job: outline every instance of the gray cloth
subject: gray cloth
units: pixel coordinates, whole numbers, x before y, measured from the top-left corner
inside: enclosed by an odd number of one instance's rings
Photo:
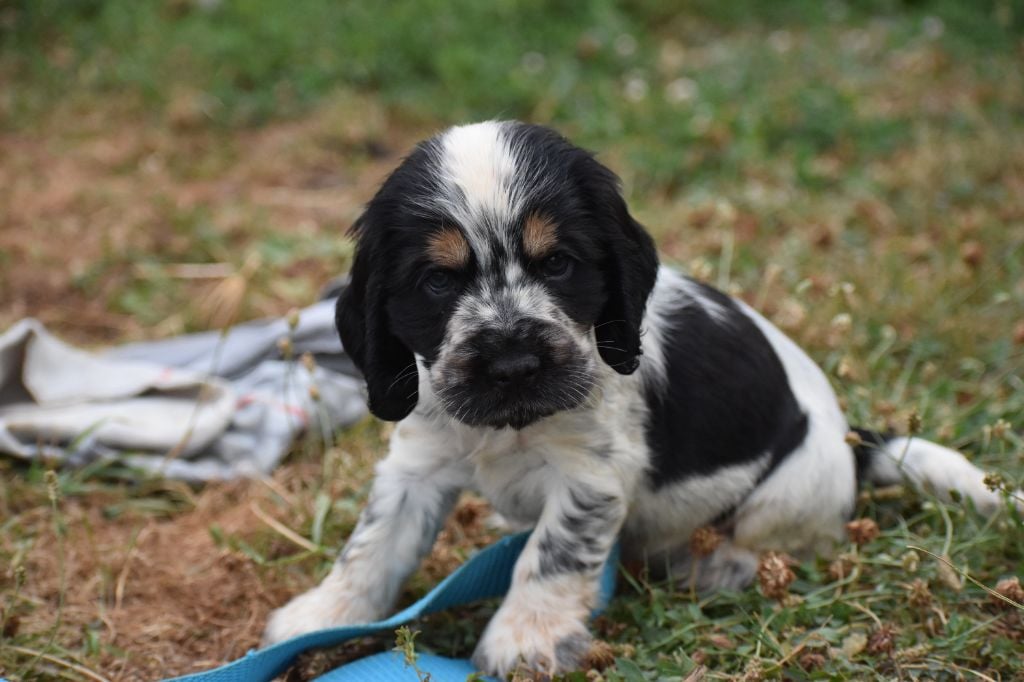
[[[101,459],[115,459],[154,474],[195,482],[267,474],[279,463],[297,436],[308,429],[322,434],[352,423],[367,414],[361,383],[339,343],[333,321],[334,300],[326,300],[303,310],[293,331],[284,319],[261,320],[236,326],[223,335],[215,332],[126,345],[96,355],[72,347],[55,338],[35,319],[22,320],[0,337],[0,452],[27,459],[45,456],[76,467]],[[278,341],[290,337],[296,358],[308,351],[318,360],[312,374],[301,362],[281,360]],[[313,400],[311,390],[319,393],[320,400]]]

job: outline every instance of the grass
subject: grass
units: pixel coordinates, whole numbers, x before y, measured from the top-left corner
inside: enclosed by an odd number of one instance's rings
[[[241,281],[236,316],[279,314],[310,301],[324,281],[347,268],[351,247],[340,233],[413,141],[450,122],[509,115],[555,124],[622,174],[635,213],[657,238],[663,257],[748,300],[804,345],[829,373],[853,423],[905,431],[913,413],[924,436],[964,450],[978,463],[1020,485],[1024,468],[1024,57],[1024,7],[1018,2],[694,2],[679,6],[643,1],[386,4],[156,1],[0,2],[0,328],[31,314],[77,343],[98,344],[206,328],[218,285]],[[212,666],[253,646],[267,611],[323,574],[338,543],[351,531],[389,427],[369,420],[327,442],[312,434],[269,481],[192,487],[143,479],[108,463],[73,472],[0,460],[0,674],[27,679],[148,679]],[[1023,617],[928,554],[943,557],[987,588],[1022,572],[1024,521],[1009,513],[990,520],[924,496],[874,491],[856,510],[883,528],[867,545],[841,547],[842,578],[825,559],[795,566],[788,597],[780,601],[755,590],[703,597],[624,572],[616,601],[595,628],[616,655],[607,680],[682,679],[705,667],[707,679],[1016,679],[1022,677]],[[478,503],[468,500],[403,598],[420,595],[476,547],[492,540]],[[402,637],[403,648],[466,655],[493,605],[428,618]],[[306,678],[339,660],[395,645],[392,637],[304,659],[290,679]]]

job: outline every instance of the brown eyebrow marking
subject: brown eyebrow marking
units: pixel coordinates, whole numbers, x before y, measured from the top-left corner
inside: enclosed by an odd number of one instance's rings
[[[526,220],[524,225],[523,242],[524,251],[528,257],[535,259],[540,258],[550,253],[557,243],[556,226],[550,219],[538,214],[531,214]]]
[[[453,269],[460,269],[469,264],[470,252],[469,245],[459,230],[453,227],[445,227],[430,236],[428,243],[428,255],[433,262],[440,266]]]

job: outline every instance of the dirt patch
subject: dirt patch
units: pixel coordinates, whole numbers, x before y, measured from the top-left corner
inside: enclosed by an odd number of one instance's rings
[[[217,526],[226,534],[252,534],[261,524],[245,503],[259,493],[252,483],[210,486],[196,498],[195,508],[174,518],[159,520],[133,512],[116,519],[105,518],[104,510],[110,501],[97,496],[70,503],[64,512],[67,532],[62,542],[66,580],[60,641],[70,649],[82,644],[83,633],[96,632],[106,651],[98,662],[105,675],[117,680],[155,679],[200,670],[237,657],[256,643],[265,614],[287,594],[247,558],[216,543],[210,529]],[[25,563],[27,581],[23,593],[38,606],[21,617],[20,630],[27,632],[45,632],[53,627],[60,596],[61,559],[57,539],[48,525],[48,530],[38,537]],[[123,657],[112,652],[122,650]]]
[[[39,530],[24,560],[25,575],[16,627],[21,634],[50,632],[61,612],[57,641],[70,650],[85,648],[89,637],[97,641],[100,653],[91,663],[96,671],[113,680],[151,680],[209,669],[238,658],[257,645],[269,611],[317,581],[317,567],[329,558],[306,560],[292,570],[264,566],[237,546],[254,546],[270,561],[296,555],[302,550],[262,521],[254,507],[293,527],[301,527],[302,510],[289,504],[277,493],[315,475],[315,463],[300,460],[277,471],[271,484],[246,482],[209,485],[194,497],[191,509],[164,519],[143,511],[123,511],[111,519],[112,510],[125,508],[115,495],[100,494],[69,500],[60,511],[67,531],[59,542],[51,523],[46,523],[49,509],[42,505],[19,514],[19,521]],[[453,571],[473,549],[490,544],[497,535],[484,524],[491,510],[475,497],[461,501],[413,584],[430,586]],[[366,647],[380,647],[379,643],[356,643],[324,660],[334,663],[368,653]],[[2,577],[5,591],[15,579],[9,572]],[[66,582],[61,610],[61,561]],[[407,601],[418,595],[409,593],[402,598]]]
[[[58,116],[34,130],[0,134],[0,330],[24,316],[36,316],[73,342],[94,343],[168,335],[196,326],[181,310],[219,279],[183,276],[170,265],[185,263],[219,263],[237,270],[253,251],[269,252],[247,300],[247,316],[284,313],[290,306],[307,304],[324,281],[347,265],[310,247],[286,253],[269,243],[281,236],[314,245],[326,239],[345,244],[344,232],[387,172],[419,133],[390,128],[384,115],[351,111],[361,101],[342,98],[305,118],[238,132],[154,122],[113,108],[107,121],[64,122]],[[155,319],[140,321],[125,293],[138,286]],[[376,121],[356,127],[351,121]]]

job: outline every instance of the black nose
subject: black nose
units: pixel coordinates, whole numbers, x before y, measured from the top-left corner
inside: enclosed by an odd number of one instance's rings
[[[528,352],[520,351],[503,355],[489,364],[488,375],[490,379],[500,386],[507,386],[513,383],[521,383],[534,377],[540,369],[540,360],[538,356]]]

